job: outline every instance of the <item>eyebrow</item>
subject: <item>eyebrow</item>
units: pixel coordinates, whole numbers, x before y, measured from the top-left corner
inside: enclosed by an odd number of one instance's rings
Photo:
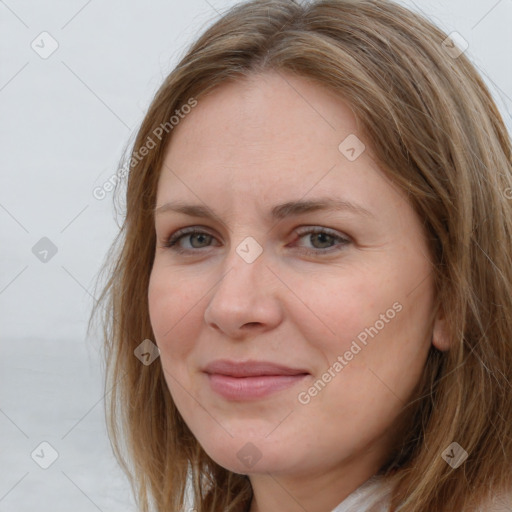
[[[275,206],[271,209],[270,214],[271,218],[278,220],[288,217],[321,210],[328,210],[345,211],[371,218],[375,218],[375,215],[360,205],[348,201],[343,199],[336,199],[327,197],[324,197],[313,200],[299,200],[289,201]],[[171,211],[176,212],[195,217],[220,219],[215,213],[206,206],[188,204],[181,201],[174,201],[168,202],[154,209],[153,213],[156,215]]]

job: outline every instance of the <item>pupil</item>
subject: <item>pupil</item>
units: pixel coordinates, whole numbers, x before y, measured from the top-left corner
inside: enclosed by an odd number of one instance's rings
[[[203,239],[203,242],[204,242],[205,235],[203,234],[199,234],[197,235],[193,235],[198,239],[199,239],[199,244],[203,243],[202,242],[200,239]]]
[[[327,236],[327,239],[331,236],[325,233],[319,233],[315,235],[318,238],[316,239],[320,239],[320,244],[325,243],[326,243],[325,237],[326,238]],[[322,240],[323,237],[323,242]]]

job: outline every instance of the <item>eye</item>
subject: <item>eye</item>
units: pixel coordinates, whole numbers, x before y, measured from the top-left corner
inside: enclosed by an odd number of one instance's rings
[[[342,236],[336,232],[327,228],[317,227],[307,227],[297,230],[300,239],[308,240],[308,236],[313,247],[302,247],[303,252],[314,254],[319,254],[341,250],[352,241],[347,238]],[[197,252],[197,250],[208,248],[211,242],[215,237],[207,232],[203,231],[197,227],[184,228],[174,233],[163,243],[162,247],[168,248],[178,253],[186,253]],[[189,247],[183,247],[181,241],[188,241]]]
[[[182,253],[201,248],[207,247],[209,246],[204,244],[210,242],[214,237],[210,234],[200,230],[197,226],[190,228],[186,228],[179,230],[168,238],[164,243],[163,247],[169,248],[179,253]],[[192,242],[191,248],[184,248],[179,245],[182,240],[186,240],[190,241],[197,240],[197,245]]]
[[[313,253],[323,253],[341,250],[352,241],[345,237],[340,235],[336,232],[327,228],[317,227],[307,227],[307,228],[296,230],[299,237],[310,241],[314,249],[306,248],[304,252]]]

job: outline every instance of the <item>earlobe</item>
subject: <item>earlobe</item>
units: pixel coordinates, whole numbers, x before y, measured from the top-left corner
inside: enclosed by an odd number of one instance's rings
[[[440,309],[436,318],[434,322],[433,328],[432,339],[432,344],[439,350],[443,352],[449,350],[450,346],[449,338],[448,336],[446,320],[443,313]]]

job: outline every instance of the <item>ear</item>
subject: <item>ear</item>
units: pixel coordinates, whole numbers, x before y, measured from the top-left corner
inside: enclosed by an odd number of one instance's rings
[[[432,343],[438,350],[443,351],[447,351],[450,347],[450,343],[448,335],[447,325],[445,316],[441,307],[440,307],[437,314],[433,324]]]

